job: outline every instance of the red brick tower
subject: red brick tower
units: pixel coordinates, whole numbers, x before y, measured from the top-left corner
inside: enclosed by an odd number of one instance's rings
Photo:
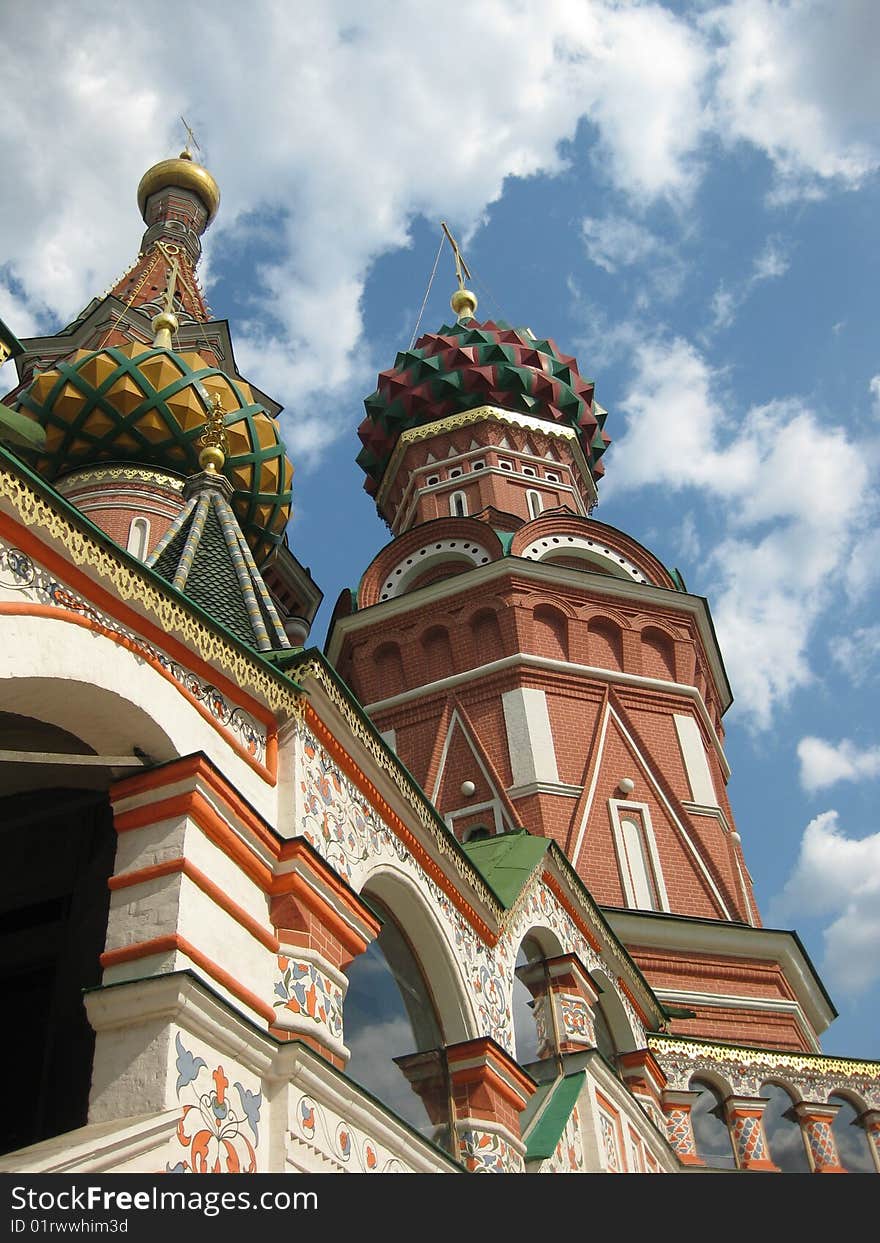
[[[420,339],[381,375],[359,431],[366,486],[395,536],[367,568],[356,593],[344,593],[335,610],[327,653],[460,840],[522,830],[556,839],[673,1015],[671,1030],[710,1038],[810,1051],[835,1013],[795,935],[762,929],[728,796],[722,716],[732,699],[707,604],[629,535],[591,518],[607,438],[604,412],[573,359],[530,331],[475,319],[476,298],[461,287],[451,301],[458,321]]]

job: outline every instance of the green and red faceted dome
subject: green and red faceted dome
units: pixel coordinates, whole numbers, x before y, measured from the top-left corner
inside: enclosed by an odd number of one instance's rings
[[[601,457],[611,441],[603,429],[605,411],[593,404],[594,383],[579,376],[575,358],[560,353],[553,340],[534,338],[526,329],[514,329],[502,321],[480,323],[471,318],[420,337],[412,349],[398,353],[395,366],[379,374],[377,389],[364,403],[367,414],[357,431],[363,446],[356,460],[366,474],[365,489],[374,496],[399,436],[405,431],[483,406],[493,406],[575,429],[594,480],[604,473]]]
[[[74,470],[98,463],[123,462],[155,467],[186,476],[200,472],[200,442],[215,396],[222,404],[228,448],[223,472],[233,486],[232,506],[258,564],[262,564],[282,538],[290,513],[293,468],[285,453],[275,420],[255,398],[248,384],[221,371],[196,352],[178,353],[164,346],[133,343],[94,350],[82,349],[39,376],[17,396],[14,407],[46,428],[46,440],[35,461],[36,469],[50,482]]]

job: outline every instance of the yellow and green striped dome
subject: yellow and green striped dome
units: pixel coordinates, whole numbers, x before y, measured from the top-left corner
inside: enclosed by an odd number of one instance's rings
[[[215,395],[222,401],[228,448],[224,473],[234,487],[233,509],[259,565],[280,541],[290,515],[293,468],[285,453],[274,418],[256,400],[248,384],[217,369],[196,352],[177,353],[167,348],[134,343],[97,350],[80,350],[53,369],[39,374],[17,399],[15,408],[30,415],[45,428],[47,442],[36,458],[36,467],[50,482],[74,469],[98,462],[135,462],[191,475],[199,471],[199,441]]]

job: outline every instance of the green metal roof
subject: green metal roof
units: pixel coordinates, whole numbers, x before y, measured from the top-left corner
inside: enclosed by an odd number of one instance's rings
[[[550,1097],[533,1129],[528,1137],[525,1158],[526,1162],[548,1159],[554,1153],[576,1102],[586,1077],[585,1071],[580,1071],[556,1081],[551,1088]]]
[[[532,835],[522,830],[464,843],[464,850],[468,857],[473,862],[506,909],[511,908],[540,861],[550,847],[551,839]]]
[[[45,429],[31,418],[26,417],[4,405],[0,403],[0,441],[4,441],[20,448],[39,449],[44,446],[46,437]]]

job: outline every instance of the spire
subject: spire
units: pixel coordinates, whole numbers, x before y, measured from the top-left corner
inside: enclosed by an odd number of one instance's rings
[[[465,262],[458,245],[445,222],[441,222],[442,229],[453,251],[458,288],[453,294],[451,300],[451,306],[456,315],[459,322],[473,318],[477,307],[477,298],[473,292],[465,288],[464,281],[465,276],[470,280],[471,274]]]
[[[136,199],[146,227],[137,261],[109,291],[129,308],[152,307],[159,303],[167,314],[182,314],[192,320],[206,322],[211,316],[194,272],[201,256],[201,238],[215,217],[220,204],[220,190],[212,174],[194,158],[190,145],[198,146],[190,127],[184,122],[187,133],[187,144],[176,158],[162,160],[149,168],[140,180]],[[170,348],[170,334],[157,343]],[[177,328],[163,323],[172,333]]]

